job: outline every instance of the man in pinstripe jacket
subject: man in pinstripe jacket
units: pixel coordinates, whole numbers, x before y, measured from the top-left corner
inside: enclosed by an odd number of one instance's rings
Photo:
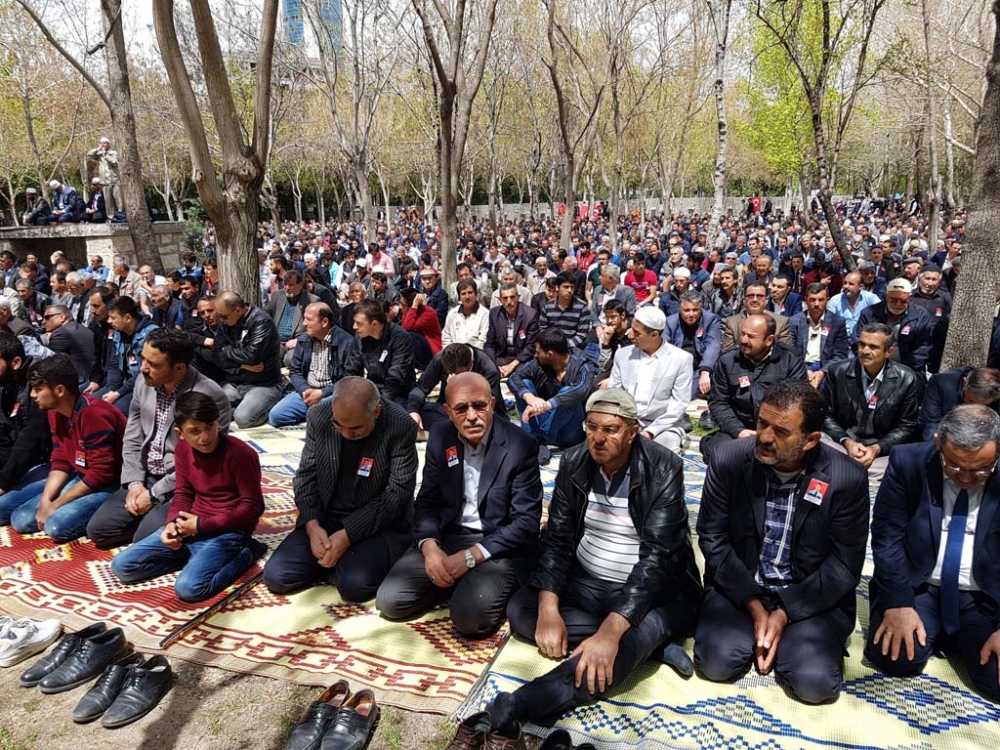
[[[329,403],[318,403],[308,410],[305,444],[294,483],[295,500],[299,513],[296,529],[283,541],[264,568],[264,582],[274,593],[285,594],[310,586],[336,570],[336,586],[345,601],[364,601],[373,597],[390,568],[409,546],[412,538],[412,508],[418,462],[416,448],[416,425],[404,409],[381,397],[376,385],[362,377],[351,376],[340,379],[333,390],[332,414]]]

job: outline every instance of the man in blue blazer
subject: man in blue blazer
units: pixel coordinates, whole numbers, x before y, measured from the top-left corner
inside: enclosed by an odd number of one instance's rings
[[[875,502],[872,525],[874,576],[870,584],[871,613],[865,654],[876,668],[892,676],[920,674],[936,648],[958,653],[977,691],[999,703],[998,660],[1000,653],[1000,480],[996,472],[1000,434],[1000,416],[983,404],[962,404],[943,417],[933,442],[898,446],[890,453],[889,465]]]
[[[832,312],[828,312],[829,293],[825,285],[818,282],[809,285],[806,291],[807,310],[791,318],[789,324],[791,331],[793,346],[804,360],[809,381],[814,388],[819,388],[825,375],[826,366],[835,361],[847,358],[850,353],[850,342],[844,319]]]
[[[706,397],[711,389],[711,375],[721,352],[721,317],[703,308],[703,296],[699,293],[692,290],[681,295],[680,312],[667,318],[663,336],[663,340],[693,355],[697,376],[692,378],[692,399],[699,396]]]
[[[380,587],[376,599],[377,608],[388,619],[406,619],[421,613],[450,596],[451,618],[456,629],[469,638],[483,638],[495,632],[505,619],[508,600],[530,575],[536,560],[542,505],[537,442],[522,429],[494,416],[495,402],[489,382],[479,374],[467,372],[451,376],[446,393],[446,407],[450,420],[437,423],[430,431],[421,486],[414,505],[415,546],[402,556]]]
[[[919,418],[923,441],[928,441],[932,439],[943,416],[958,404],[965,403],[975,403],[987,405],[997,411],[1000,406],[1000,371],[990,367],[978,367],[965,366],[933,375],[928,381]]]

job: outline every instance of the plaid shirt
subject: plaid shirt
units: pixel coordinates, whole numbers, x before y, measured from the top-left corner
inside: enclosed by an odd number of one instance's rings
[[[332,329],[322,341],[313,340],[312,358],[306,383],[312,388],[323,388],[333,384],[329,374],[330,343],[332,338]]]
[[[146,458],[146,468],[148,473],[155,476],[162,476],[167,473],[164,461],[164,445],[174,418],[174,403],[176,399],[177,389],[169,393],[162,387],[155,388],[156,396],[156,408],[155,425],[153,435],[149,443]]]
[[[764,538],[761,547],[760,562],[756,575],[757,582],[762,586],[773,591],[782,589],[793,582],[791,559],[791,547],[795,513],[795,506],[801,474],[797,475],[787,482],[783,482],[773,471],[768,471],[766,491],[766,513]]]

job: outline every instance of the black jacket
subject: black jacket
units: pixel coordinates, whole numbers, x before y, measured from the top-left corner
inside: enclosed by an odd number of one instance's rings
[[[362,356],[367,378],[378,386],[384,398],[391,401],[400,398],[407,398],[415,384],[416,379],[412,346],[409,333],[396,323],[388,323],[379,339],[367,337],[361,339]]]
[[[742,355],[738,347],[725,351],[719,358],[711,379],[711,388],[708,399],[712,415],[717,422],[721,431],[736,438],[743,429],[755,429],[759,407],[765,393],[771,385],[786,379],[806,380],[806,376],[803,359],[789,346],[775,342],[769,355],[757,363]]]
[[[824,424],[824,432],[835,442],[839,443],[846,437],[866,445],[878,443],[883,457],[896,445],[909,442],[917,437],[917,425],[921,391],[916,374],[910,368],[890,360],[886,361],[882,382],[875,394],[874,407],[865,399],[861,363],[855,359],[838,361],[827,369],[824,391],[828,406],[828,415]]]
[[[638,562],[618,595],[610,604],[610,609],[626,618],[634,626],[638,625],[651,608],[662,606],[669,599],[686,602],[693,613],[698,608],[702,594],[701,577],[697,567],[689,533],[688,514],[684,498],[683,463],[674,453],[641,435],[633,443],[630,464],[629,514],[641,540]],[[600,467],[591,457],[586,442],[568,450],[562,457],[549,509],[548,523],[542,538],[542,553],[530,583],[539,589],[561,594],[574,564],[577,548],[584,532],[584,521],[593,477]]]
[[[73,320],[67,320],[63,325],[53,331],[49,335],[48,347],[55,353],[64,353],[70,357],[81,383],[89,383],[95,364],[95,338],[91,330]]]
[[[27,357],[20,370],[14,373],[14,381],[0,388],[0,489],[8,491],[18,486],[27,471],[36,465],[49,461],[52,445],[47,414],[41,410],[30,396],[30,389],[26,375],[33,362],[31,357]]]
[[[335,325],[331,330],[332,335],[329,347],[327,368],[329,377],[334,385],[344,376],[364,376],[359,343],[357,337],[351,336]],[[293,387],[300,395],[310,388],[308,378],[311,368],[314,344],[313,338],[307,333],[302,333],[298,338],[293,353],[289,371],[289,377]],[[332,395],[333,384],[322,389],[324,397]]]
[[[277,386],[281,381],[282,351],[276,326],[268,314],[256,306],[251,306],[235,326],[220,325],[209,358],[216,366],[227,372],[227,381],[235,384],[248,385]],[[264,369],[258,373],[242,369],[240,365],[264,363]]]
[[[856,591],[864,563],[868,532],[869,496],[867,474],[862,464],[822,444],[809,451],[797,493],[791,541],[792,583],[776,593],[791,623],[839,608],[840,637],[845,640],[855,625]],[[768,467],[754,459],[755,438],[750,437],[720,445],[712,455],[704,486],[697,526],[699,544],[705,559],[705,585],[721,592],[735,605],[744,607],[747,600],[765,592],[754,577],[759,565],[766,524],[766,483]]]
[[[931,349],[934,330],[937,324],[936,319],[931,317],[925,310],[911,302],[899,326],[896,345],[899,352],[900,362],[923,376]],[[857,345],[861,329],[868,323],[881,323],[895,327],[887,318],[886,302],[866,307],[861,313],[852,338],[852,344]]]
[[[408,412],[420,412],[433,390],[439,386],[437,402],[443,404],[446,400],[447,375],[442,362],[442,353],[440,352],[433,357],[408,396],[407,408]],[[470,346],[473,351],[473,363],[470,371],[481,375],[489,382],[492,395],[496,401],[494,414],[495,418],[509,421],[500,387],[500,375],[496,365],[481,350]]]

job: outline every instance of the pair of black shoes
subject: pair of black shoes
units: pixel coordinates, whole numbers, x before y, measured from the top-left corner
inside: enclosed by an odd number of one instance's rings
[[[165,656],[157,655],[145,660],[141,654],[134,653],[122,661],[107,666],[95,685],[85,694],[73,711],[73,720],[78,723],[88,723],[100,718],[102,726],[110,729],[124,726],[140,719],[154,709],[169,690],[173,680],[172,670]]]
[[[65,633],[53,650],[30,667],[20,677],[19,683],[25,687],[38,687],[43,694],[55,694],[70,690],[86,683],[98,676],[108,665],[118,661],[126,655],[127,645],[122,628],[108,629],[104,623],[96,623],[76,633]]]
[[[563,729],[557,729],[550,733],[539,748],[539,750],[596,750],[594,745],[588,742],[573,746],[569,733]]]
[[[295,727],[286,746],[286,750],[363,750],[369,743],[379,722],[380,712],[373,691],[366,689],[353,695],[346,680],[340,680],[322,693],[311,705],[304,720]]]
[[[103,715],[102,725],[109,728],[123,726],[144,716],[155,707],[172,684],[172,671],[165,657],[157,656],[144,663],[142,655],[129,653],[124,633],[121,628],[109,628],[103,623],[96,623],[75,633],[65,633],[55,648],[20,675],[20,684],[25,687],[38,687],[43,694],[55,694],[71,690],[100,676],[98,682],[83,698],[74,711],[73,718],[80,723],[92,721]]]

